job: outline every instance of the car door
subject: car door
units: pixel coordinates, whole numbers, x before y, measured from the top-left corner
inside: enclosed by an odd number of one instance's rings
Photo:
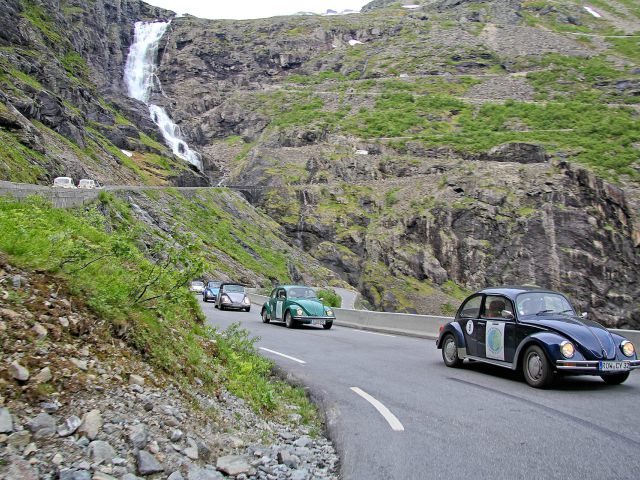
[[[483,299],[482,295],[476,295],[469,298],[460,308],[457,315],[459,323],[464,333],[467,355],[474,356],[478,356],[478,338],[480,325],[479,316]],[[484,322],[482,322],[482,328],[484,328]],[[485,334],[482,331],[482,336]]]
[[[284,288],[279,288],[276,293],[275,310],[275,317],[278,321],[283,319],[283,309],[286,299],[286,292]]]
[[[516,324],[514,315],[513,304],[509,299],[501,295],[488,295],[484,298],[482,313],[478,322],[483,324],[482,328],[478,329],[478,356],[491,360],[503,362],[511,362],[515,354],[515,332]]]

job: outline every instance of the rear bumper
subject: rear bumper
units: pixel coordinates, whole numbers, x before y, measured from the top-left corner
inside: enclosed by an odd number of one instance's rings
[[[640,360],[624,360],[629,362],[629,368],[620,370],[608,371],[600,370],[600,361],[586,361],[556,360],[556,369],[560,372],[585,374],[598,375],[602,375],[610,373],[616,373],[633,370],[640,368]]]
[[[225,308],[236,309],[243,309],[250,308],[251,304],[237,303],[221,303],[221,306]]]

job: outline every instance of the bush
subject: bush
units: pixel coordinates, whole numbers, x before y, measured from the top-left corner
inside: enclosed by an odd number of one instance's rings
[[[334,290],[330,289],[320,289],[316,292],[318,297],[318,298],[322,300],[325,305],[332,307],[337,308],[341,307],[342,299]]]

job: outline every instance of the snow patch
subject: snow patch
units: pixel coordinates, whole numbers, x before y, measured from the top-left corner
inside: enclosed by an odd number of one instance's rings
[[[349,45],[353,46],[359,44],[363,44],[363,42],[353,39],[352,39],[348,41]]]
[[[584,9],[593,16],[597,18],[601,18],[603,16],[591,7],[587,6],[584,6]]]
[[[409,9],[416,9],[421,8],[421,5],[411,4],[409,5],[402,5],[402,8]]]
[[[132,157],[133,156],[133,152],[122,149],[121,148],[121,152],[128,157]]]
[[[367,150],[363,150],[359,149],[354,152],[358,155],[368,155],[369,153]]]

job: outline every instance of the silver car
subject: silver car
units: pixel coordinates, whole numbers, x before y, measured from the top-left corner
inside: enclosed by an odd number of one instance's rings
[[[221,309],[219,310],[232,309],[245,310],[246,312],[250,312],[251,303],[249,298],[246,294],[245,288],[243,285],[234,283],[221,283],[216,300],[215,307]]]

